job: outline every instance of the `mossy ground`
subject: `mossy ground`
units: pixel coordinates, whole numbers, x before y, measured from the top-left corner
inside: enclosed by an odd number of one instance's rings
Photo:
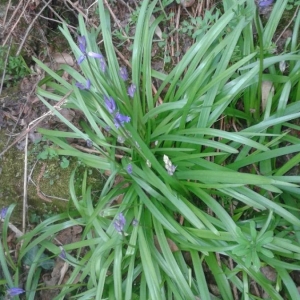
[[[28,210],[28,217],[31,222],[43,219],[52,214],[55,214],[66,209],[70,202],[69,185],[70,175],[79,164],[75,159],[70,161],[70,165],[66,168],[61,168],[61,158],[57,157],[50,160],[37,161],[37,156],[39,149],[42,149],[42,145],[38,144],[34,145],[32,143],[29,147],[28,164],[28,178],[30,178],[27,188]],[[21,222],[22,209],[23,205],[24,181],[24,151],[20,151],[16,147],[12,147],[9,151],[6,152],[0,160],[1,179],[0,188],[0,208],[7,206],[13,203],[17,203],[14,213],[15,218],[13,218],[13,222]],[[89,176],[88,183],[93,185],[94,189],[100,191],[103,183],[103,177],[95,169],[88,172]],[[80,188],[84,166],[79,166],[76,175],[75,180],[79,192]],[[0,132],[0,153],[5,147],[7,137],[3,128]],[[38,194],[36,185],[38,185],[41,193],[53,202],[48,202],[41,198]],[[45,165],[45,169],[43,172],[43,165]]]

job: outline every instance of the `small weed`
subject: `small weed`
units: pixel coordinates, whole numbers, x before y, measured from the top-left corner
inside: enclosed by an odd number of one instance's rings
[[[8,86],[13,85],[15,85],[19,79],[24,77],[29,74],[30,74],[30,70],[26,63],[24,59],[21,55],[17,56],[9,56],[7,61],[7,65],[5,67],[5,59],[7,52],[7,48],[5,47],[0,47],[0,70],[6,70],[5,82],[6,81]]]
[[[51,147],[45,147],[43,151],[40,152],[37,156],[38,159],[44,160],[49,159],[53,159],[57,157],[58,157],[58,155],[55,149]]]
[[[57,149],[51,148],[53,147],[45,146],[42,151],[38,153],[37,158],[37,159],[44,160],[48,160],[56,159],[58,158],[58,154],[56,150]],[[62,156],[60,163],[60,167],[63,169],[65,169],[69,167],[70,161],[66,157]]]
[[[188,19],[181,22],[181,27],[179,30],[180,33],[182,33],[186,34],[194,39],[199,38],[201,38],[215,23],[219,18],[221,13],[217,8],[213,14],[212,11],[206,11],[204,16],[202,19],[200,16],[193,18]]]
[[[70,162],[66,157],[62,157],[62,159],[60,163],[60,167],[63,169],[69,168],[68,167],[70,163]]]

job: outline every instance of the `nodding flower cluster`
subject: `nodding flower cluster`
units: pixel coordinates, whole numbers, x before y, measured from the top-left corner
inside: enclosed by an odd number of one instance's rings
[[[78,46],[82,54],[78,57],[78,64],[80,64],[88,57],[99,59],[100,63],[100,68],[102,72],[105,72],[107,67],[105,60],[102,54],[93,52],[87,52],[86,48],[87,44],[85,36],[78,36]],[[118,128],[126,123],[130,122],[130,117],[122,114],[117,110],[116,104],[113,98],[111,97],[104,96],[104,102],[107,109],[110,114],[113,115],[116,128]],[[128,81],[128,73],[126,67],[122,66],[119,71],[119,74],[123,81]],[[91,83],[89,79],[83,84],[78,82],[74,85],[82,90],[86,89],[90,89]],[[136,90],[136,86],[132,83],[128,88],[127,92],[130,97],[133,98]]]
[[[114,123],[117,129],[118,128],[124,125],[124,123],[126,123],[130,122],[130,117],[122,114],[118,111],[117,112],[117,107],[115,102],[113,98],[111,97],[104,96],[104,101],[106,108],[110,114],[112,114],[114,118]]]
[[[107,66],[104,58],[102,54],[94,52],[86,52],[86,40],[85,36],[79,36],[78,39],[78,46],[80,50],[82,53],[78,59],[77,61],[79,65],[80,64],[85,60],[87,56],[98,59],[100,63],[100,68],[103,73],[106,71]]]

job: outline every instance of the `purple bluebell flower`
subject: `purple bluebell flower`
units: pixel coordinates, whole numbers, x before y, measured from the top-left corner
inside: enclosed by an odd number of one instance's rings
[[[88,79],[86,83],[86,85],[81,84],[83,83],[76,82],[75,85],[76,86],[80,89],[82,90],[86,89],[90,89],[91,83],[89,79]]]
[[[104,102],[107,109],[110,114],[111,112],[111,114],[115,112],[116,108],[116,104],[113,98],[111,97],[104,96]]]
[[[94,58],[99,59],[100,63],[100,68],[103,73],[106,71],[106,67],[107,67],[105,60],[102,54],[93,52],[89,52],[86,54],[90,57]]]
[[[128,173],[128,174],[132,174],[133,171],[132,164],[128,164],[126,168],[126,169]]]
[[[262,7],[267,7],[273,4],[274,0],[261,0],[263,1],[259,1],[258,5],[260,6],[258,7],[264,8]]]
[[[5,207],[1,209],[0,214],[0,219],[5,219],[7,213],[8,207]]]
[[[85,54],[86,52],[86,40],[85,36],[79,36],[78,39],[78,46],[82,53]]]
[[[79,65],[85,60],[86,56],[87,55],[82,54],[82,56],[81,54],[77,61]]]
[[[124,229],[125,223],[126,225],[126,220],[123,214],[124,213],[120,213],[118,216],[118,218],[116,218],[113,224],[115,228],[118,233],[122,234],[122,233]]]
[[[132,119],[128,116],[120,114],[122,113],[117,112],[114,117],[114,123],[116,127],[117,128],[118,128],[126,123],[130,122],[130,119]]]
[[[103,55],[99,53],[93,52],[89,52],[86,54],[90,57],[98,59],[103,59]]]
[[[86,40],[85,36],[79,36],[78,39],[78,46],[80,50],[82,53],[77,60],[78,64],[80,64],[84,61],[87,56],[101,60],[100,61],[100,67],[103,72],[105,72],[106,68],[106,64],[104,58],[102,54],[94,52],[86,52]]]
[[[60,258],[64,260],[66,259],[66,254],[65,250],[61,247],[60,246],[61,251],[59,255]]]
[[[85,88],[85,86],[81,83],[77,82],[76,81],[75,86],[82,90],[86,89]]]
[[[86,57],[86,40],[85,36],[79,36],[78,39],[78,46],[80,50],[82,53],[78,59],[77,61],[79,65],[80,64],[84,61],[84,60]]]
[[[22,289],[17,287],[12,287],[14,288],[10,288],[7,290],[7,294],[10,296],[16,296],[25,292],[26,291]]]
[[[125,66],[122,66],[119,71],[119,74],[122,79],[122,80],[127,81],[128,79],[128,74],[127,70]]]
[[[131,84],[128,88],[127,93],[128,91],[128,95],[132,98],[133,98],[136,90],[136,85],[135,84]]]

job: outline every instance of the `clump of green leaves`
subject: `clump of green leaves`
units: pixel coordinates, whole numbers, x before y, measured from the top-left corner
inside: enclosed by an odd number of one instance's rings
[[[43,150],[38,153],[37,158],[38,159],[44,160],[57,158],[58,156],[58,154],[55,148],[47,146],[43,147]]]
[[[200,38],[216,23],[219,18],[221,14],[220,10],[219,9],[215,9],[213,10],[207,10],[205,13],[203,19],[201,16],[189,18],[181,22],[181,27],[178,32],[184,33],[193,38],[194,39]]]
[[[26,75],[30,74],[30,70],[27,65],[24,59],[21,55],[17,56],[10,56],[8,60],[7,69],[7,74],[14,78],[14,80],[25,77]]]
[[[1,73],[4,69],[5,71],[5,79],[6,83],[8,86],[12,84],[12,85],[16,84],[19,79],[23,78],[29,74],[30,74],[30,70],[26,63],[24,59],[21,55],[17,56],[9,56],[7,62],[6,66],[5,63],[5,59],[7,52],[7,48],[5,47],[0,47],[0,67]]]
[[[46,146],[42,151],[38,153],[37,158],[38,159],[44,160],[51,159],[49,160],[54,159],[59,157],[59,155],[56,149],[52,147]],[[69,159],[63,156],[62,157],[60,163],[60,167],[63,169],[68,168],[68,167],[70,163]]]
[[[273,231],[261,232],[257,233],[255,226],[255,222],[251,221],[249,224],[250,230],[250,234],[242,232],[241,228],[237,228],[237,240],[239,245],[234,248],[232,252],[234,254],[241,257],[244,261],[247,268],[249,268],[253,264],[254,270],[259,271],[261,264],[259,257],[259,253],[260,253],[270,258],[274,258],[274,254],[269,250],[263,247],[268,245],[272,242],[274,233]]]

